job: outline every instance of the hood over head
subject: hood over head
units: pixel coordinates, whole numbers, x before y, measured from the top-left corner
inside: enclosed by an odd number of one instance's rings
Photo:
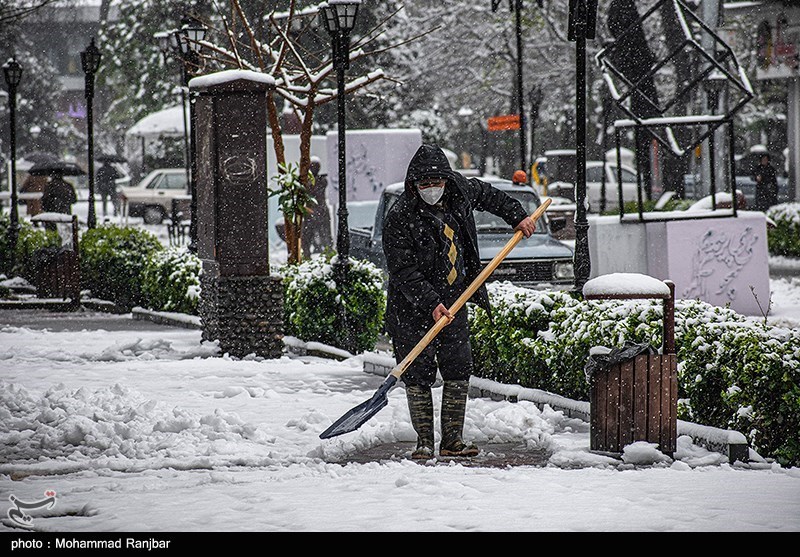
[[[429,178],[440,177],[446,179],[450,179],[453,173],[448,160],[443,150],[436,145],[426,144],[422,144],[418,149],[410,161],[407,171],[405,182],[405,190],[411,195],[419,197],[416,187],[416,182],[424,178]]]

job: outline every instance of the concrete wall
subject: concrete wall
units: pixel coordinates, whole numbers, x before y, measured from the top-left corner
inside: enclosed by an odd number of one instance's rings
[[[620,272],[641,273],[663,280],[670,279],[676,284],[676,299],[697,299],[722,307],[728,306],[742,315],[761,316],[768,309],[770,294],[766,220],[764,213],[740,211],[738,217],[715,217],[657,222],[621,222],[619,217],[589,217],[589,241],[591,264],[591,277]]]

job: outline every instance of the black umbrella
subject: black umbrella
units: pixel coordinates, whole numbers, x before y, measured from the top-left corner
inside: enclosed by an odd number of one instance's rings
[[[58,157],[54,154],[42,151],[34,151],[24,155],[24,159],[34,164],[34,165],[42,163],[54,162],[58,162]]]
[[[31,175],[37,176],[50,175],[75,176],[85,175],[87,173],[75,163],[55,160],[57,161],[38,163],[33,165],[27,172]]]
[[[119,155],[113,154],[100,154],[95,157],[95,161],[103,163],[126,163],[127,159]]]

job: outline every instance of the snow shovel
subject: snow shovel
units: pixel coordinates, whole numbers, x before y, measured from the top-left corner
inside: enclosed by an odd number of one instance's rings
[[[417,357],[448,323],[448,317],[442,316],[403,360],[394,367],[384,382],[378,389],[372,398],[353,408],[336,421],[319,436],[322,440],[354,431],[366,422],[388,404],[388,392]],[[450,313],[454,315],[460,310],[503,260],[519,242],[524,234],[518,230],[502,249],[474,280],[449,309]],[[553,200],[547,198],[530,217],[534,222],[538,220]]]

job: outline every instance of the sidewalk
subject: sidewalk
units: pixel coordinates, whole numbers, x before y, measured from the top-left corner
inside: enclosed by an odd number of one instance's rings
[[[195,329],[201,328],[199,317],[134,308],[131,314],[109,313],[83,308],[75,312],[63,312],[34,309],[0,309],[0,329],[6,326],[25,327],[33,329],[47,329],[53,331],[167,331],[175,327]],[[590,404],[585,401],[577,401],[544,391],[472,377],[469,397],[513,402],[526,401],[534,403],[541,410],[547,407],[588,423],[590,419]],[[375,350],[356,355],[318,343],[306,343],[292,337],[285,337],[286,352],[298,356],[309,355],[340,360],[357,357],[365,374],[386,377],[392,370],[395,364],[387,339],[382,338]],[[748,460],[748,447],[744,436],[738,432],[705,426],[678,420],[678,435],[688,435],[699,445],[728,456],[729,462]],[[471,465],[480,466],[540,465],[547,461],[547,455],[539,451],[527,451],[514,444],[507,444],[492,451],[488,458],[478,459]],[[348,457],[347,462],[370,462],[376,460],[401,458],[412,449],[411,445],[394,443],[376,446]]]

